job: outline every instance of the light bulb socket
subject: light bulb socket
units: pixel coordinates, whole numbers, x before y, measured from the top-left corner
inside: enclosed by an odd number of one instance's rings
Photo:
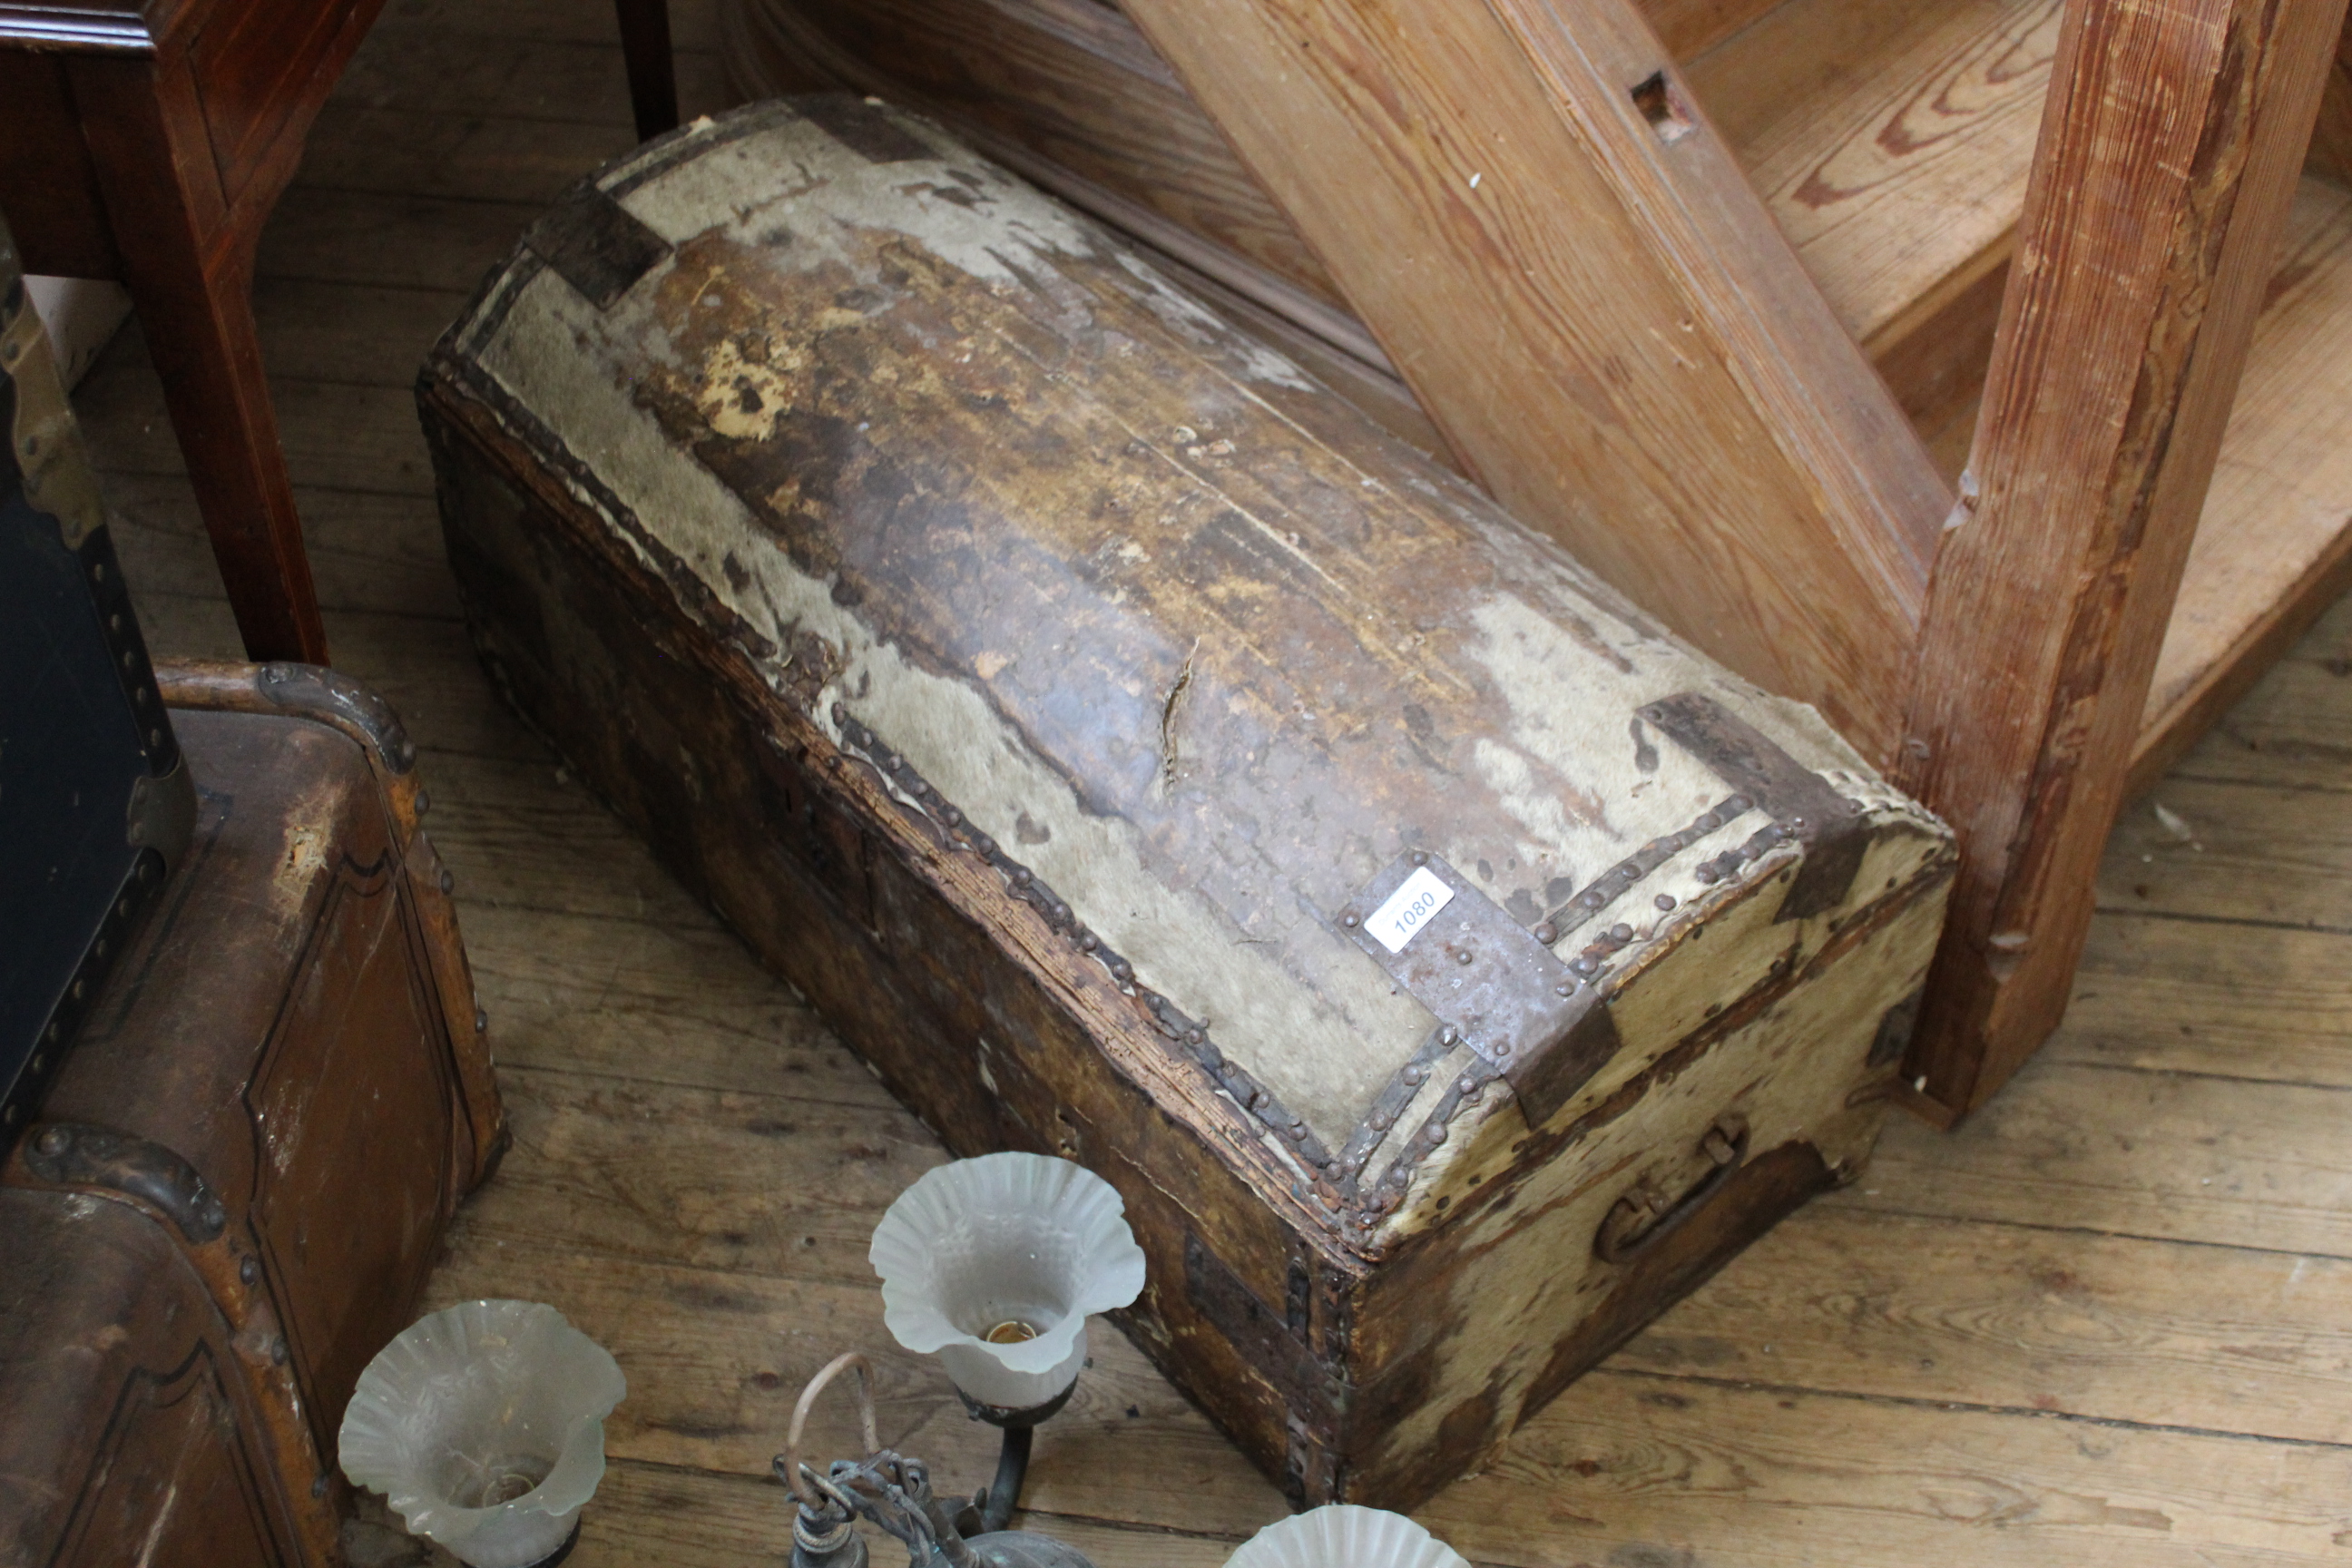
[[[957,1393],[969,1414],[975,1418],[1001,1428],[1020,1429],[1034,1427],[1059,1413],[1067,1405],[1075,1391],[1076,1378],[1061,1393],[1042,1404],[1018,1408],[986,1404],[974,1398],[959,1387]]]
[[[1066,1395],[1085,1363],[1087,1315],[1129,1306],[1144,1288],[1147,1263],[1123,1215],[1123,1201],[1109,1183],[1069,1161],[1013,1151],[951,1162],[926,1173],[896,1199],[875,1230],[868,1258],[882,1279],[886,1325],[902,1346],[919,1353],[936,1353],[950,1381],[975,1406],[1017,1413],[1033,1412]]]
[[[961,1394],[980,1405],[1017,1411],[1037,1408],[1066,1394],[1082,1372],[1088,1355],[1088,1331],[1083,1319],[1048,1327],[1047,1333],[1066,1342],[1066,1352],[1055,1364],[1036,1371],[1020,1370],[1007,1363],[1003,1345],[983,1342],[952,1342],[940,1346],[936,1352],[942,1369]],[[1025,1350],[1027,1345],[1013,1345],[1013,1351]]]

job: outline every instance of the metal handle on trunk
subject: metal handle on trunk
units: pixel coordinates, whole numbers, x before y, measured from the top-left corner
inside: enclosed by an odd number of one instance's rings
[[[1671,1206],[1664,1206],[1639,1188],[1617,1201],[1601,1224],[1594,1240],[1594,1253],[1603,1262],[1613,1264],[1631,1262],[1670,1236],[1726,1186],[1745,1159],[1749,1144],[1749,1128],[1744,1117],[1727,1112],[1712,1123],[1699,1145],[1714,1167]]]

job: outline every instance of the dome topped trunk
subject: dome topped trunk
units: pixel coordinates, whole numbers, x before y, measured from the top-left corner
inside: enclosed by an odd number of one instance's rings
[[[908,114],[847,98],[769,102],[688,128],[607,167],[538,223],[432,354],[419,391],[472,635],[508,697],[961,1155],[1019,1150],[1081,1163],[1118,1191],[1149,1277],[1118,1323],[1297,1500],[1407,1506],[1479,1462],[1520,1420],[1813,1192],[1857,1174],[1877,1134],[1943,912],[1952,840],[1808,709],[1743,684],[1662,631],[1570,558],[1173,285],[1114,237]]]

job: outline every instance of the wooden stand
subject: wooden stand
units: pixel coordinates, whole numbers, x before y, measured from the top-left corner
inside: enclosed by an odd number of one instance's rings
[[[264,223],[296,171],[309,127],[381,8],[383,0],[0,0],[0,196],[31,272],[121,279],[131,290],[248,657],[327,664],[326,640],[249,304],[254,253]],[[666,0],[616,0],[635,118],[641,138],[676,126],[677,112]]]
[[[2352,79],[2338,54],[2341,0],[2290,0],[2273,14],[2216,0],[2160,8],[2128,0],[1591,0],[1279,7],[1256,0],[1127,0],[1124,16],[1066,0],[943,0],[820,5],[803,0],[732,0],[746,74],[816,75],[923,103],[1024,172],[1144,239],[1397,430],[1448,442],[1461,466],[1679,630],[1761,684],[1807,698],[1954,822],[1969,851],[1956,918],[1911,1064],[1924,1113],[1944,1121],[1980,1103],[2059,1021],[2088,912],[2090,868],[2122,798],[2154,781],[2352,579]]]
[[[2216,1],[2175,10],[2123,4],[2077,5],[2067,16],[1960,504],[1941,552],[1911,707],[1911,780],[1972,842],[1911,1064],[1946,1105],[1963,1110],[2009,1076],[2063,1016],[2093,909],[2093,877],[2139,745],[2152,679],[2218,458],[2345,8],[2341,0],[2262,6]]]
[[[9,132],[0,142],[0,205],[9,212],[30,271],[122,279],[131,290],[245,645],[252,658],[327,663],[326,642],[249,306],[252,257],[264,221],[295,171],[308,126],[380,8],[382,0],[286,0],[244,6],[198,0],[141,6],[129,0],[0,1],[0,101],[8,104]]]

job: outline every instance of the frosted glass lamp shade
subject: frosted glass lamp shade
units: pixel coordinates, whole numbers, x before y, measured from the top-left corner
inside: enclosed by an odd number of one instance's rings
[[[1087,1315],[1131,1304],[1145,1281],[1145,1258],[1123,1216],[1123,1203],[1110,1184],[1070,1161],[1005,1152],[950,1163],[927,1173],[897,1199],[875,1231],[868,1259],[883,1279],[886,1324],[908,1351],[936,1353],[961,1392],[979,1404],[1019,1412],[1055,1400],[1071,1386],[1085,1359]]]
[[[339,1440],[341,1464],[352,1481],[384,1494],[413,1533],[426,1536],[474,1568],[525,1568],[554,1553],[566,1542],[604,1473],[603,1421],[625,1394],[625,1380],[613,1357],[546,1304],[491,1300],[467,1302],[425,1317],[395,1338],[363,1371],[345,1414]]]
[[[1263,1529],[1227,1560],[1226,1568],[1469,1568],[1466,1561],[1409,1518],[1400,1514],[1352,1505],[1328,1505],[1273,1523]]]

